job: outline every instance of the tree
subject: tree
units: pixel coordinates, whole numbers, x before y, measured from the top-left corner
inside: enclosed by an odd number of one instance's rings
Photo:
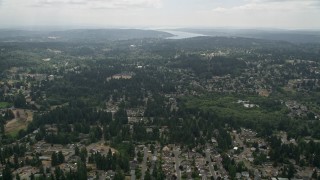
[[[56,152],[53,152],[51,158],[51,165],[54,166],[58,165],[58,158]]]
[[[124,180],[125,178],[125,177],[121,170],[119,168],[118,170],[117,168],[116,173],[114,177],[114,180]]]
[[[147,172],[146,170],[144,180],[151,180],[151,177],[149,169],[147,169]]]
[[[20,91],[19,94],[16,95],[14,101],[14,106],[17,108],[24,108],[26,105],[26,100],[24,96]]]
[[[79,156],[80,152],[79,147],[77,146],[75,146],[75,155],[78,156]]]
[[[77,164],[77,179],[80,180],[87,180],[87,173],[86,164],[84,162],[80,161],[78,161]]]
[[[30,180],[35,180],[35,177],[33,173],[31,173],[30,178]]]
[[[59,150],[57,158],[58,160],[59,165],[60,164],[64,163],[65,159],[65,158],[63,154],[61,150],[60,152]]]
[[[158,161],[155,165],[152,175],[154,179],[158,180],[162,180],[166,179],[165,176],[164,172],[162,170],[160,161],[159,163]]]
[[[116,112],[114,116],[115,120],[116,121],[120,123],[121,124],[126,124],[128,123],[128,119],[126,110],[122,107],[121,106],[117,112]]]
[[[317,170],[314,170],[312,174],[312,178],[315,179],[319,178],[318,177]]]
[[[20,180],[21,179],[19,174],[17,172],[16,176],[16,180]]]
[[[13,111],[11,109],[7,109],[6,113],[5,111],[5,117],[4,115],[5,120],[10,120],[14,118],[15,117]]]
[[[230,175],[232,179],[234,179],[236,175],[236,168],[234,167],[235,166],[230,164],[228,168],[229,175]]]
[[[150,148],[152,155],[154,153],[155,147],[152,143],[151,145]]]
[[[215,163],[214,168],[214,170],[217,171],[218,169],[218,167]]]
[[[136,168],[135,171],[135,175],[137,179],[140,179],[142,175],[140,168]]]
[[[4,135],[5,134],[5,130],[4,121],[1,120],[1,115],[0,117],[0,133]]]
[[[96,180],[99,180],[100,178],[100,176],[98,172],[96,172]]]
[[[142,155],[141,151],[138,151],[137,155],[137,159],[140,164],[143,160],[143,153]]]
[[[64,179],[64,174],[62,170],[61,170],[59,166],[57,166],[54,171],[54,172],[56,179]]]
[[[13,178],[12,174],[11,169],[8,164],[7,164],[4,169],[2,173],[2,176],[3,180],[12,180]]]
[[[187,179],[188,177],[187,173],[185,172],[184,171],[181,177],[183,179]]]
[[[19,167],[18,155],[16,154],[14,154],[14,168],[16,169],[20,168]]]
[[[82,162],[86,163],[86,159],[88,154],[86,148],[84,147],[82,148],[81,149],[80,154],[80,158]]]
[[[129,142],[131,143],[129,143],[127,152],[130,157],[134,157],[135,153],[135,149],[134,145],[132,141]]]
[[[290,163],[288,169],[288,177],[289,179],[293,178],[296,171],[294,165]]]
[[[192,172],[192,176],[191,174],[192,178],[198,178],[199,177],[199,173],[197,169],[195,167],[193,171]]]

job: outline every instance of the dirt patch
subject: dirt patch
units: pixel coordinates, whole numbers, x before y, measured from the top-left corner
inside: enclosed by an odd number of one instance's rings
[[[6,134],[13,135],[13,136],[17,134],[21,129],[25,129],[27,127],[27,123],[26,125],[25,121],[20,120],[16,119],[14,119],[10,121],[5,125],[5,130]]]
[[[26,129],[28,124],[33,121],[33,112],[29,110],[20,109],[16,109],[12,111],[14,112],[15,118],[7,122],[5,126],[5,130],[6,134],[12,135],[13,136],[17,135],[18,132],[23,129]]]
[[[110,148],[112,152],[113,153],[117,152],[117,150],[106,145],[101,141],[99,141],[99,142],[91,144],[88,146],[86,148],[88,152],[99,152],[104,155],[107,155],[109,151]]]
[[[270,91],[269,93],[266,89],[260,89],[259,91],[259,95],[264,97],[268,97],[270,95]]]
[[[51,105],[50,110],[52,110],[63,107],[69,105],[69,103],[64,103],[64,104],[52,106]]]

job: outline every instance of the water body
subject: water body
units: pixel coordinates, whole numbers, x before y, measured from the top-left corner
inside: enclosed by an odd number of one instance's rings
[[[191,38],[195,37],[206,36],[206,35],[194,33],[187,32],[177,31],[169,31],[166,30],[162,32],[166,32],[174,35],[174,36],[166,38],[167,39],[182,39]]]

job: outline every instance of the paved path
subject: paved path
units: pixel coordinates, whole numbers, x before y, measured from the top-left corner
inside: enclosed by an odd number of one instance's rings
[[[147,169],[147,155],[148,151],[147,147],[144,147],[144,155],[143,159],[141,172],[142,174],[142,179],[144,179],[145,173]]]
[[[206,154],[205,152],[206,156],[206,161],[210,162],[209,163],[208,166],[209,164],[209,168],[210,172],[214,178],[215,179],[217,179],[217,175],[214,169],[214,165],[212,161],[211,160],[211,156],[210,151],[206,150]]]
[[[181,180],[181,172],[179,168],[181,161],[179,157],[180,153],[181,152],[177,149],[176,149],[172,152],[174,152],[175,160],[175,168],[177,175],[177,179],[180,180]]]
[[[131,170],[130,175],[131,173],[131,180],[136,180],[135,171],[136,170]]]

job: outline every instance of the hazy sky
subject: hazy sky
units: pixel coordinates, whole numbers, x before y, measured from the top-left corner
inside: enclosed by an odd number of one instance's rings
[[[0,0],[0,27],[31,26],[87,26],[110,27],[120,26],[123,27],[221,27],[254,27],[306,29],[320,29],[320,0]]]

